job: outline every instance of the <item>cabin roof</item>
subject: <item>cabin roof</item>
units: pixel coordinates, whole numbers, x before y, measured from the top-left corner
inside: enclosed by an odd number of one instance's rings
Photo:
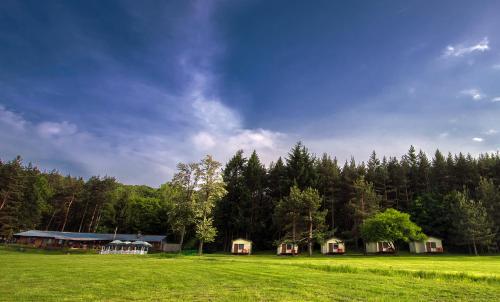
[[[109,241],[113,240],[132,241],[139,240],[149,242],[160,242],[165,240],[166,236],[158,235],[149,235],[127,234],[119,234],[95,233],[83,233],[69,232],[47,231],[30,230],[30,231],[21,232],[13,235],[15,236],[24,237],[30,237],[51,238],[61,240],[86,241]]]
[[[344,240],[337,237],[329,237],[331,238],[327,238],[325,241],[325,242],[333,240],[335,240],[339,241],[344,242]]]
[[[237,238],[232,240],[233,242],[236,241],[244,241],[252,243],[252,241],[248,239],[241,238]]]

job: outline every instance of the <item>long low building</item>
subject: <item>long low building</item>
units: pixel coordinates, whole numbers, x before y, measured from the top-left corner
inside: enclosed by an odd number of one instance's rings
[[[163,248],[166,243],[166,236],[158,235],[124,234],[87,233],[67,232],[31,230],[14,234],[15,242],[21,244],[31,245],[35,247],[44,248],[61,248],[65,247],[69,248],[98,249],[114,240],[127,241],[144,241],[151,244],[153,250],[163,250]]]

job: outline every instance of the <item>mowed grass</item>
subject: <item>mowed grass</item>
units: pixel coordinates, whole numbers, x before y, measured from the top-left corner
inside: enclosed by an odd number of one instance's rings
[[[158,255],[139,256],[133,255],[103,255],[81,254],[66,255],[56,254],[28,253],[0,250],[0,301],[231,301],[386,301],[390,299],[396,301],[500,301],[500,256],[475,257],[471,256],[365,256],[305,257],[280,257],[273,255],[239,256],[223,255],[190,256]]]

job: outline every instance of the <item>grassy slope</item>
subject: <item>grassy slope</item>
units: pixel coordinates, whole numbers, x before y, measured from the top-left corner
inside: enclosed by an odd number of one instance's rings
[[[156,255],[143,256],[121,255],[53,255],[12,252],[0,250],[0,300],[10,301],[113,300],[117,301],[170,300],[198,301],[215,300],[229,301],[234,299],[260,301],[293,300],[337,301],[395,300],[456,301],[500,301],[500,256],[487,257],[450,256],[424,257],[407,256],[393,257],[377,257],[345,256],[329,258],[325,257],[296,257],[258,256],[240,257],[219,255],[168,257]]]

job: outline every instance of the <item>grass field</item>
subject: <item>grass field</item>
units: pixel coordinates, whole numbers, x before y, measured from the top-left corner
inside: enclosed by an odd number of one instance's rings
[[[482,257],[441,255],[437,256],[365,256],[305,257],[280,257],[272,255],[242,256],[218,255],[194,256],[156,255],[141,256],[131,255],[53,254],[20,252],[0,250],[0,301],[133,301],[158,300],[203,301],[385,301],[391,299],[395,301],[500,301],[500,256],[486,256]]]

